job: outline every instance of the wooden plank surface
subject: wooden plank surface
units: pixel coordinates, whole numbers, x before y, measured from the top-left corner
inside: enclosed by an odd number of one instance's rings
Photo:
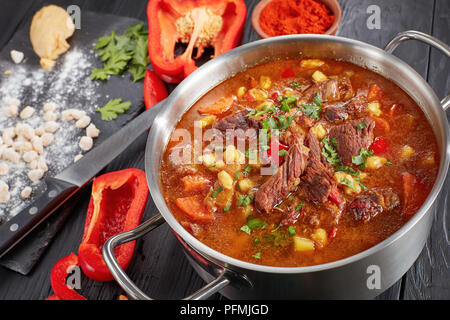
[[[448,25],[450,8],[448,0],[401,0],[397,1],[383,0],[341,0],[344,17],[338,35],[357,39],[382,47],[398,32],[410,29],[420,30],[432,34],[450,44]],[[163,225],[149,235],[137,241],[135,257],[128,270],[128,274],[144,291],[154,298],[177,299],[185,296],[203,286],[203,282],[190,265],[182,252],[181,247],[167,225]],[[450,298],[449,270],[450,256],[448,235],[450,219],[448,214],[449,204],[447,200],[449,181],[445,193],[441,194],[441,204],[426,248],[419,259],[407,275],[379,297],[381,299]],[[90,191],[88,187],[78,195],[79,199],[77,206],[40,261],[29,276],[23,276],[0,267],[0,299],[42,299],[51,294],[49,274],[54,263],[60,258],[76,251],[82,235]],[[395,54],[413,66],[422,76],[428,80],[441,98],[449,91],[449,62],[438,53],[421,44],[410,42],[401,46]],[[114,0],[104,1],[62,0],[52,2],[65,7],[72,4],[80,5],[82,15],[84,10],[109,13],[146,20],[146,0]],[[14,0],[1,8],[0,15],[0,48],[6,43],[17,28],[47,1]],[[147,134],[143,134],[127,151],[107,167],[106,172],[128,167],[137,167],[143,169],[144,151]],[[90,299],[116,299],[122,291],[115,282],[101,283],[82,277],[82,293]],[[366,26],[368,5],[378,5],[381,10],[381,30],[369,30]],[[243,41],[247,42],[259,39],[249,23],[252,9],[259,0],[247,0],[248,16]],[[155,207],[150,200],[144,218],[148,218],[157,212]],[[216,294],[212,299],[220,299],[221,295]]]

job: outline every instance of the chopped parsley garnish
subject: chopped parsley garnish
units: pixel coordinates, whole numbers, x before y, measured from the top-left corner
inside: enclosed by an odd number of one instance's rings
[[[358,123],[357,128],[359,130],[361,130],[367,126],[365,122],[363,122],[359,124]]]
[[[249,218],[247,222],[247,226],[252,230],[254,229],[261,228],[263,229],[267,227],[267,223],[261,219],[257,218],[252,217],[254,216],[249,216]]]
[[[388,161],[384,164],[387,166],[393,165],[392,164],[392,162],[390,161]]]
[[[100,112],[101,115],[101,119],[105,121],[109,121],[113,120],[117,118],[118,114],[122,114],[129,109],[131,105],[131,101],[123,102],[122,103],[122,98],[118,98],[116,99],[112,99],[103,107],[96,109],[97,112]]]
[[[295,208],[296,211],[300,210],[303,206],[303,202],[300,202]]]
[[[218,194],[219,193],[223,191],[223,189],[224,188],[220,187],[218,188],[211,193],[211,198],[216,198]]]
[[[345,178],[341,178],[339,182],[341,184],[349,187],[354,191],[356,192],[356,190],[353,184],[349,179]]]
[[[294,116],[290,116],[286,117],[284,115],[280,115],[278,118],[279,123],[278,128],[280,130],[284,130],[288,128],[291,124],[294,118]]]
[[[279,150],[278,155],[283,157],[287,155],[288,155],[288,151],[283,149],[281,150]]]
[[[239,229],[242,231],[250,235],[251,231],[252,230],[248,227],[247,223],[246,225],[244,225]]]
[[[253,167],[248,166],[246,167],[245,167],[243,171],[244,175],[247,175],[251,172],[252,168]]]
[[[341,160],[337,151],[337,142],[336,138],[332,138],[326,137],[322,140],[323,149],[322,147],[322,154],[325,158],[331,165],[336,166],[340,164]]]
[[[336,171],[340,171],[345,172],[357,178],[359,178],[360,174],[360,172],[355,170],[352,168],[348,166],[342,165],[344,166],[339,166],[335,167],[335,168]]]
[[[316,93],[316,94],[313,99],[313,103],[311,104],[303,104],[303,109],[300,110],[307,116],[313,119],[314,119],[318,120],[320,116],[320,113],[322,109],[322,104],[321,97],[319,93]]]
[[[243,207],[247,206],[248,205],[253,201],[254,197],[253,193],[252,195],[239,195],[238,200],[238,206]]]
[[[290,235],[288,236],[292,236],[296,235],[295,228],[295,226],[289,226],[287,229],[288,234]]]
[[[301,84],[297,81],[289,83],[289,86],[293,88],[300,88]]]
[[[291,96],[282,97],[280,108],[281,111],[285,112],[289,112],[292,107],[295,107],[297,100],[298,100],[297,97],[291,95]]]
[[[259,244],[260,242],[259,238],[254,238],[253,244],[255,245],[255,246]]]
[[[368,157],[373,155],[375,151],[371,150],[366,150],[365,148],[361,148],[360,153],[358,156],[352,156],[352,163],[363,168],[365,167],[366,161]]]
[[[262,252],[258,252],[255,254],[251,256],[256,259],[260,259],[261,253]]]
[[[230,210],[231,206],[227,206],[225,207],[224,207],[223,211],[226,212],[228,212]]]

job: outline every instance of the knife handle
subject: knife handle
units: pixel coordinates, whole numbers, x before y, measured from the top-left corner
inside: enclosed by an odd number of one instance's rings
[[[40,195],[37,199],[12,218],[0,226],[0,258],[30,232],[42,222],[45,218],[51,214],[69,198],[74,193],[79,189],[79,187],[64,181],[50,177],[45,179],[46,185],[47,187],[44,193]]]

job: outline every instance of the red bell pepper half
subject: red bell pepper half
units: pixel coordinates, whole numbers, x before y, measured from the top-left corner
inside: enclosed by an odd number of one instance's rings
[[[214,56],[217,56],[235,47],[240,43],[247,12],[246,6],[243,0],[149,0],[147,8],[147,15],[149,28],[148,43],[150,60],[155,71],[164,81],[171,83],[179,83],[197,68],[194,59],[199,58],[207,47],[214,46]],[[175,58],[175,47],[178,42],[187,43],[187,49]],[[194,47],[197,50],[193,58]]]
[[[72,288],[66,284],[66,279],[67,277],[73,269],[75,267],[79,265],[79,260],[77,256],[72,252],[70,255],[63,258],[58,261],[54,266],[51,272],[50,279],[52,288],[55,294],[47,298],[47,300],[87,300],[86,298],[79,294]]]
[[[78,252],[80,265],[83,271],[89,278],[99,281],[108,281],[113,279],[102,256],[102,248],[106,240],[112,236],[122,232],[130,230],[138,226],[140,222],[146,206],[149,191],[147,185],[145,173],[141,170],[132,168],[108,173],[95,178],[93,182],[91,197],[88,209],[83,237]],[[124,244],[116,248],[114,252],[120,266],[125,270],[131,261],[135,245],[135,240]]]
[[[145,75],[144,82],[144,92],[143,92],[145,107],[146,110],[151,108],[151,107],[164,99],[168,96],[168,93],[164,83],[154,72],[147,68]]]

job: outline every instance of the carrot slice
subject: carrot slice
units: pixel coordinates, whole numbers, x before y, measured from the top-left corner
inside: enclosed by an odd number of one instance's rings
[[[215,101],[214,103],[210,104],[203,105],[198,108],[198,112],[202,113],[203,114],[210,114],[217,115],[222,113],[228,110],[232,107],[233,103],[233,96],[229,96],[227,97],[223,97]]]
[[[195,196],[180,198],[176,198],[176,205],[190,218],[195,221],[200,222],[212,222],[215,218],[213,213],[209,211],[203,203],[203,198],[200,194]]]
[[[369,91],[367,96],[367,100],[370,102],[375,101],[380,101],[382,97],[382,91],[380,87],[376,84],[372,84],[371,86],[370,84]]]
[[[187,192],[198,191],[202,191],[206,189],[209,186],[210,182],[209,180],[201,176],[191,175],[189,175],[182,178],[182,179],[184,186],[184,191]]]

